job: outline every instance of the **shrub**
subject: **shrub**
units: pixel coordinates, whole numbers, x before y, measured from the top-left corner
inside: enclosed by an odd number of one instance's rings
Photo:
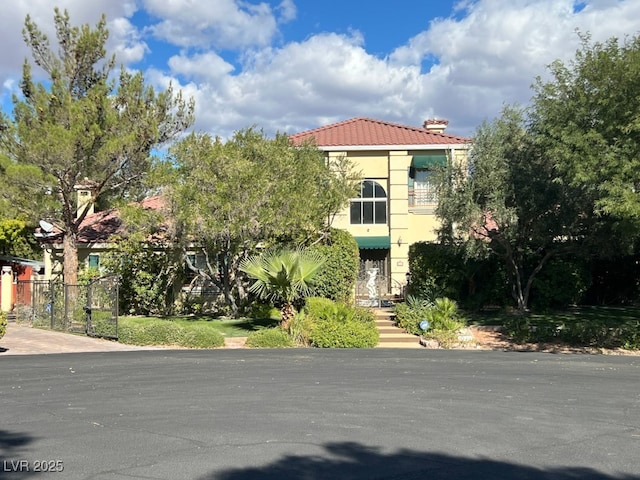
[[[314,324],[313,328],[311,341],[313,346],[323,348],[370,348],[376,346],[379,340],[379,335],[374,323],[372,324],[355,320],[344,322],[338,319],[321,320]]]
[[[360,307],[355,307],[352,311],[353,319],[362,323],[375,327],[375,317],[372,311],[368,309]]]
[[[281,348],[292,347],[293,343],[288,334],[279,327],[273,328],[266,328],[251,333],[248,337],[246,342],[246,346],[254,348]]]
[[[504,322],[505,332],[517,342],[527,342],[536,343],[561,341],[571,345],[582,346],[590,346],[608,348],[622,347],[626,349],[640,349],[640,322],[629,322],[618,324],[614,326],[605,320],[591,318],[587,320],[578,318],[572,321],[560,320],[541,320],[525,316],[517,316]]]
[[[143,241],[137,241],[134,237],[126,240],[119,241],[116,249],[104,255],[101,262],[107,271],[119,275],[120,279],[119,292],[119,310],[128,314],[157,315],[166,315],[174,312],[180,290],[184,282],[184,266],[178,255],[169,249],[157,251]]]
[[[640,322],[636,322],[635,325],[631,325],[627,330],[626,335],[622,344],[623,348],[631,350],[640,349]]]
[[[319,297],[310,297],[305,300],[304,312],[318,320],[326,319],[334,317],[337,313],[337,306],[335,302],[327,298]]]
[[[411,274],[411,280],[407,291],[413,295],[429,298],[445,297],[454,299],[467,308],[478,309],[486,305],[507,305],[512,301],[509,292],[505,287],[507,283],[507,274],[502,263],[494,257],[483,259],[471,259],[466,256],[460,245],[447,245],[422,242],[418,242],[411,245],[409,251],[409,267]]]
[[[180,341],[180,345],[189,348],[209,348],[220,347],[224,345],[224,338],[222,334],[204,325],[190,325],[192,326],[182,328],[183,332]]]
[[[313,328],[313,318],[303,311],[296,314],[294,318],[290,323],[288,327],[288,333],[293,342],[297,345],[306,346],[310,346]]]
[[[429,314],[429,305],[425,305],[421,306],[417,305],[412,306],[407,303],[400,303],[395,306],[396,321],[397,325],[402,329],[411,334],[419,335],[423,332],[419,325],[424,320],[428,320]]]
[[[398,304],[396,306],[396,321],[399,327],[412,334],[419,335],[437,340],[441,346],[447,347],[452,345],[458,341],[458,332],[465,326],[465,322],[459,313],[456,302],[447,298],[437,298],[434,303],[424,302],[414,299],[410,302]],[[428,330],[424,331],[419,327],[422,321],[430,322]]]
[[[353,294],[359,266],[359,252],[357,244],[353,236],[347,231],[331,228],[329,236],[325,243],[313,246],[312,250],[319,252],[326,260],[325,266],[315,279],[313,291],[316,296],[344,302],[350,300]]]
[[[304,309],[304,312],[310,316],[316,321],[330,320],[335,319],[343,322],[356,321],[375,324],[375,319],[372,313],[367,309],[360,307],[355,307],[349,304],[341,302],[335,302],[325,298],[315,297],[311,297],[307,299]]]
[[[251,304],[246,315],[250,318],[254,319],[275,318],[279,318],[281,314],[280,310],[270,303],[259,302],[257,301]]]
[[[530,303],[533,309],[540,310],[546,310],[554,308],[564,308],[579,303],[587,290],[589,282],[587,269],[583,263],[577,260],[551,259],[535,278],[532,286]]]
[[[148,320],[142,323],[126,322],[122,322],[118,330],[119,342],[127,344],[138,345],[160,345],[177,346],[193,348],[214,348],[224,345],[224,337],[218,332],[205,326],[200,326],[192,325],[188,327],[184,327],[167,320],[156,319],[158,320]]]
[[[0,312],[0,338],[1,338],[5,335],[6,331],[7,323],[7,314],[4,312]]]
[[[437,298],[433,306],[429,308],[429,313],[428,320],[430,323],[430,328],[422,335],[427,338],[432,338],[438,341],[441,346],[445,347],[449,347],[458,342],[458,333],[465,325],[465,323],[459,314],[456,302],[447,298]]]
[[[115,320],[113,321],[111,312],[98,311],[94,310],[91,317],[91,331],[88,331],[89,334],[104,337],[115,337],[117,336]]]
[[[309,297],[304,308],[305,322],[304,333],[312,346],[327,348],[365,348],[377,345],[379,338],[373,313],[366,309],[352,306],[348,304],[318,297]]]

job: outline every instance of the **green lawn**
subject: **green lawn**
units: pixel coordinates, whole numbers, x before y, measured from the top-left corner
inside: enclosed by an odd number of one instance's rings
[[[225,337],[246,337],[252,332],[264,328],[274,327],[279,324],[280,319],[276,318],[262,318],[258,319],[246,318],[234,319],[203,317],[169,317],[163,320],[170,322],[186,327],[194,325],[207,327],[217,331]],[[121,316],[119,319],[120,325],[135,324],[139,325],[152,320],[157,321],[159,317]]]

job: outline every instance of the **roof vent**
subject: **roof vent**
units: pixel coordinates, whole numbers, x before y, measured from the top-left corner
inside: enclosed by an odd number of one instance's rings
[[[426,119],[423,124],[423,128],[435,133],[443,133],[448,125],[449,121],[444,119]]]

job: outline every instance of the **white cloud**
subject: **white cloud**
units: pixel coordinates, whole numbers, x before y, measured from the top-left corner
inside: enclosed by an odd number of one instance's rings
[[[223,77],[231,73],[235,68],[219,56],[213,52],[208,52],[203,54],[197,54],[191,57],[180,55],[173,56],[169,59],[168,64],[172,73],[186,78],[204,82]]]
[[[116,54],[117,60],[120,63],[129,64],[141,61],[149,50],[147,44],[142,40],[138,29],[126,18],[120,17],[110,21],[108,19],[108,27],[110,35],[109,43],[107,46],[107,50]]]
[[[145,7],[152,14],[163,19],[152,27],[156,37],[182,47],[213,47],[228,49],[237,49],[243,47],[268,45],[277,32],[277,21],[271,8],[268,3],[251,4],[234,0],[217,0],[213,2],[190,0],[145,0]],[[284,1],[285,14],[291,14],[290,2]]]
[[[297,14],[297,9],[293,1],[294,0],[283,0],[276,9],[279,14],[278,20],[282,22],[289,22],[295,19]]]
[[[118,35],[119,18],[131,16],[136,9],[135,0],[94,0],[90,1],[66,0],[58,0],[55,4],[48,0],[13,0],[10,8],[4,8],[0,17],[0,43],[4,46],[0,50],[0,84],[9,78],[16,78],[20,76],[22,64],[25,58],[31,59],[30,52],[24,43],[21,31],[27,14],[48,37],[51,43],[55,45],[55,33],[53,20],[54,14],[54,5],[69,12],[71,25],[76,25],[88,23],[94,25],[100,18],[101,13],[105,13],[111,29],[117,30],[111,32],[109,43],[109,50],[113,52],[121,52],[124,57],[122,61],[139,57],[142,44],[135,44],[135,36],[130,28],[122,37]]]
[[[576,29],[591,33],[594,40],[637,33],[640,28],[640,1],[585,2],[581,11],[572,0],[480,0],[460,3],[454,17],[434,21],[427,30],[410,39],[384,59],[370,54],[364,49],[365,39],[357,32],[350,35],[325,34],[312,36],[303,42],[285,44],[280,48],[268,47],[244,54],[242,71],[222,77],[215,61],[211,63],[211,81],[204,80],[197,86],[198,128],[226,136],[236,129],[255,124],[271,132],[278,130],[292,132],[315,127],[327,122],[362,115],[419,126],[428,117],[449,118],[451,133],[470,135],[483,119],[497,116],[505,103],[527,103],[532,95],[530,87],[537,75],[545,75],[547,65],[557,58],[566,60],[572,57],[579,45]],[[427,71],[422,70],[423,61],[436,63]],[[206,80],[207,71],[200,69],[197,76]]]
[[[594,40],[603,40],[612,36],[636,35],[640,30],[640,1],[597,1],[575,2],[571,0],[480,0],[459,5],[464,15],[434,21],[429,29],[410,39],[406,45],[399,48],[390,56],[393,65],[415,64],[424,59],[436,59],[437,65],[424,76],[427,84],[437,85],[437,93],[429,91],[422,100],[428,102],[438,114],[453,119],[451,126],[459,126],[467,131],[479,124],[482,119],[498,115],[503,103],[527,103],[532,95],[530,87],[537,75],[546,78],[548,65],[555,59],[566,61],[573,57],[580,43],[576,30],[590,33]],[[585,3],[583,10],[575,9],[578,3]]]
[[[125,63],[144,60],[153,46],[154,65],[147,73],[148,81],[162,88],[170,82],[196,100],[197,129],[226,137],[237,129],[256,124],[270,133],[278,131],[294,132],[354,116],[366,116],[418,126],[428,117],[448,118],[450,133],[470,135],[482,120],[498,115],[504,103],[527,103],[532,93],[530,86],[537,75],[546,75],[546,66],[555,59],[571,59],[580,43],[575,29],[590,33],[594,41],[640,34],[640,0],[467,0],[458,2],[451,18],[434,19],[425,30],[391,51],[385,59],[366,51],[366,34],[355,31],[347,35],[328,33],[308,36],[304,41],[289,42],[277,28],[284,22],[295,22],[297,11],[295,0],[272,1],[270,5],[260,0],[217,0],[213,3],[191,0],[59,0],[60,7],[69,9],[73,23],[95,22],[102,11],[106,12],[112,36],[109,46]],[[0,52],[0,83],[5,93],[16,84],[6,81],[19,78],[21,62],[28,53],[22,43],[20,31],[27,12],[33,12],[35,21],[51,34],[53,11],[48,0],[18,0],[0,18],[0,39],[5,47]],[[157,64],[161,47],[145,35],[151,32],[159,39],[183,50]],[[154,24],[142,31],[132,23],[137,8],[144,8]]]

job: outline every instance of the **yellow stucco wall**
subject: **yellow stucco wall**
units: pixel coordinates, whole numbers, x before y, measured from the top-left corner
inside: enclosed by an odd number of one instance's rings
[[[45,268],[44,279],[49,280],[62,274],[63,268],[62,246],[58,245],[52,252],[51,248],[44,248],[44,259]],[[95,244],[93,245],[80,245],[78,248],[78,261],[79,269],[84,269],[88,267],[88,259],[89,255],[99,255],[111,249],[111,245],[105,244]]]
[[[408,172],[413,156],[434,153],[434,150],[406,151],[386,151],[330,152],[329,157],[345,156],[352,162],[355,171],[360,171],[363,179],[375,180],[386,189],[388,200],[388,225],[351,225],[348,206],[334,218],[332,226],[346,230],[356,237],[367,236],[389,236],[391,244],[389,255],[391,293],[398,294],[406,283],[406,274],[408,270],[408,251],[411,244],[421,241],[434,241],[438,238],[436,232],[439,225],[433,207],[420,207],[410,208],[408,201]],[[436,153],[446,153],[455,163],[466,162],[467,148],[457,150],[443,149],[435,150]]]

